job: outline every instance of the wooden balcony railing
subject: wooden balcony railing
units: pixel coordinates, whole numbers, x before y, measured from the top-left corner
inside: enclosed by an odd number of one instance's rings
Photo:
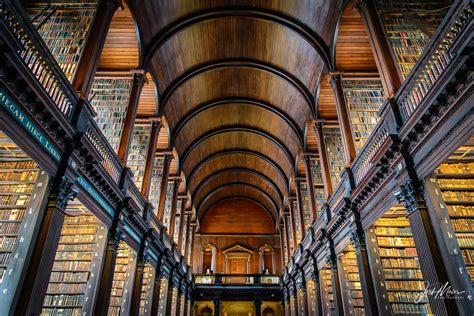
[[[249,274],[196,274],[194,279],[195,285],[240,285],[244,286],[253,285],[280,285],[280,276],[276,275]]]

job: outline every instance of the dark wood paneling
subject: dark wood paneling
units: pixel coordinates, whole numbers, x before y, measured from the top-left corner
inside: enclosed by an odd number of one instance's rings
[[[201,225],[200,234],[253,234],[262,235],[275,233],[274,224],[272,219],[264,209],[259,205],[249,200],[235,199],[231,199],[222,202],[209,209],[201,221]]]

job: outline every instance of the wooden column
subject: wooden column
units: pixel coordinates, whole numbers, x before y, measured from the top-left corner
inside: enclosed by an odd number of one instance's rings
[[[193,260],[194,241],[195,240],[196,226],[195,224],[191,224],[191,236],[189,252],[187,257],[188,259],[188,263],[192,268]]]
[[[296,209],[295,211],[292,204],[289,200],[289,214],[287,215],[289,218],[289,224],[291,225],[293,241],[293,248],[295,252],[296,250],[298,245],[296,229],[295,219],[296,213]]]
[[[50,191],[47,205],[42,205],[45,209],[41,218],[37,218],[40,224],[36,240],[31,242],[34,243],[33,250],[29,264],[26,270],[27,281],[24,282],[18,296],[12,306],[12,315],[39,315],[42,309],[45,295],[49,284],[50,274],[52,269],[65,215],[65,211],[69,200],[75,196],[76,192],[72,188],[73,182],[64,177],[54,180]]]
[[[285,252],[285,247],[283,239],[283,232],[282,227],[279,223],[278,227],[279,233],[280,244],[280,248],[281,262],[282,263],[281,265],[283,268],[286,264],[284,250]]]
[[[141,192],[144,197],[148,199],[150,190],[153,171],[155,162],[156,154],[157,142],[160,131],[162,126],[160,121],[152,121],[152,127],[149,142],[144,172],[142,185]]]
[[[164,275],[163,259],[163,255],[162,253],[158,261],[155,274],[153,290],[152,298],[151,311],[150,315],[158,315],[160,302],[160,297],[161,281]]]
[[[319,272],[317,268],[316,260],[313,257],[313,272],[312,277],[314,284],[314,289],[315,293],[316,303],[315,315],[318,316],[323,316],[322,301],[321,288]]]
[[[185,219],[185,214],[187,199],[187,197],[183,197],[182,200],[180,214],[180,222],[178,236],[178,243],[177,241],[179,251],[182,252],[182,246],[183,232],[183,228],[186,222]]]
[[[170,276],[168,286],[167,292],[168,291],[167,295],[166,310],[166,316],[175,316],[173,312],[173,306],[174,290],[176,290],[178,285],[176,284],[175,283],[173,275],[177,271],[173,271]]]
[[[301,189],[301,182],[300,178],[295,180],[296,192],[296,197],[298,208],[297,212],[300,219],[300,230],[302,238],[303,240],[305,235],[306,225],[304,218],[304,214],[303,199]],[[311,218],[313,221],[312,215],[311,213]],[[291,199],[290,202],[291,204]]]
[[[147,247],[146,242],[142,241],[142,244],[139,250],[136,263],[134,280],[131,299],[130,315],[139,315],[140,309],[140,302],[142,290],[144,273],[147,257]]]
[[[321,122],[315,122],[314,128],[316,133],[318,149],[320,160],[322,175],[324,183],[325,194],[327,199],[332,195],[333,191],[330,174],[329,164],[326,149],[324,138],[323,130],[323,126]]]
[[[89,95],[93,82],[103,48],[113,16],[119,5],[118,0],[99,0],[94,19],[89,31],[79,63],[78,62],[76,73],[72,83],[74,90],[77,91],[80,97],[86,99]]]
[[[185,246],[184,257],[187,258],[188,258],[189,246],[189,242],[191,231],[191,224],[190,226],[191,218],[191,212],[189,211],[190,212],[186,212],[186,221],[184,234],[185,232],[186,236],[185,234],[185,239],[184,248]]]
[[[368,255],[367,246],[365,240],[365,235],[364,231],[360,222],[358,222],[356,227],[351,234],[350,238],[354,245],[360,280],[363,297],[365,308],[365,315],[370,316],[374,316],[379,315],[378,310],[378,306],[375,292],[374,283],[372,276],[369,258]]]
[[[407,210],[407,216],[409,220],[418,256],[420,267],[425,281],[434,286],[438,285],[449,284],[449,278],[442,260],[441,253],[429,216],[423,194],[423,189],[417,180],[409,179],[396,194],[400,201],[404,203]],[[435,295],[428,295],[429,302],[433,312],[436,315],[458,315],[460,314],[453,299],[448,296],[444,296],[440,298]]]
[[[101,273],[99,282],[95,312],[96,315],[107,315],[110,301],[110,297],[112,288],[115,265],[119,247],[121,242],[124,238],[124,234],[117,229],[117,220],[115,220],[108,234],[107,244],[102,265]]]
[[[163,224],[163,219],[166,201],[167,190],[169,173],[170,171],[170,167],[172,158],[172,154],[165,154],[164,159],[163,165],[163,169],[161,181],[160,192],[159,201],[157,211],[157,217]]]
[[[136,117],[140,97],[145,81],[145,75],[142,73],[135,73],[133,76],[133,81],[128,105],[124,120],[123,129],[121,135],[118,151],[118,156],[120,160],[126,164],[128,157],[128,153],[133,133],[134,125]]]
[[[334,302],[335,310],[335,315],[344,316],[344,312],[342,296],[341,288],[339,280],[339,275],[337,265],[337,257],[333,246],[331,245],[329,248],[330,254],[326,258],[326,259],[330,266],[332,286]]]
[[[174,241],[175,224],[176,220],[176,212],[178,196],[179,187],[181,182],[180,178],[176,177],[174,180],[173,185],[174,185],[173,190],[172,202],[171,206],[170,223],[169,233],[170,239]]]
[[[385,34],[383,25],[380,20],[373,0],[358,0],[356,4],[364,22],[379,73],[381,77],[385,96],[388,97],[393,97],[400,87],[403,80],[394,57],[390,46]]]
[[[220,310],[221,306],[221,304],[220,299],[216,299],[213,301],[214,307],[214,315],[217,316],[221,316]]]
[[[336,103],[336,107],[338,119],[341,131],[344,148],[346,159],[346,166],[349,166],[351,162],[355,159],[356,154],[354,142],[352,134],[349,116],[347,109],[342,86],[342,79],[340,74],[331,74],[331,85],[335,95]]]
[[[290,259],[292,255],[290,243],[290,235],[288,230],[289,224],[287,218],[287,216],[284,212],[283,217],[283,221],[285,229],[286,234],[287,250],[288,256],[288,260]]]
[[[261,307],[262,303],[260,299],[256,299],[254,300],[255,316],[261,316]]]
[[[306,153],[303,157],[307,186],[308,186],[309,204],[310,210],[312,215],[312,219],[311,224],[317,219],[318,215],[315,192],[314,187],[314,180],[311,168],[311,155],[307,154]]]

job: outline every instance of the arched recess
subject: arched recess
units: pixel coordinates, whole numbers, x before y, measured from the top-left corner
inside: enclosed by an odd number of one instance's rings
[[[245,127],[233,127],[215,131],[202,137],[191,146],[181,155],[183,163],[183,171],[190,176],[190,171],[208,157],[214,154],[235,149],[241,149],[254,151],[264,156],[268,157],[273,161],[277,162],[284,173],[290,176],[294,174],[294,159],[291,152],[281,143],[270,135],[255,129],[249,129]],[[233,159],[230,155],[228,159]]]
[[[183,150],[196,138],[220,127],[224,126],[228,127],[238,125],[248,126],[254,128],[258,128],[280,140],[286,145],[292,153],[296,152],[298,147],[302,146],[304,142],[303,137],[303,133],[294,121],[278,108],[268,104],[255,100],[251,100],[244,98],[228,98],[219,100],[215,102],[208,103],[202,107],[197,108],[187,116],[181,119],[171,137],[171,145]]]
[[[277,76],[284,80],[289,84],[304,97],[307,106],[313,117],[316,115],[315,108],[315,102],[313,94],[304,83],[300,81],[298,77],[295,76],[283,69],[271,64],[262,61],[245,58],[232,58],[228,59],[214,60],[204,64],[200,64],[182,74],[168,85],[162,94],[160,99],[161,103],[159,113],[162,114],[166,108],[168,100],[173,93],[182,85],[203,73],[224,68],[247,68],[268,73],[272,75]]]
[[[322,38],[307,25],[289,15],[282,13],[275,10],[269,10],[265,8],[251,7],[246,8],[242,7],[237,7],[228,6],[217,8],[199,11],[179,18],[165,26],[162,26],[161,30],[155,34],[154,38],[147,38],[148,44],[145,50],[142,65],[147,66],[150,61],[169,39],[181,33],[186,33],[186,29],[194,27],[198,24],[207,24],[224,19],[234,18],[243,19],[250,19],[275,26],[279,29],[284,29],[293,33],[293,37],[303,38],[317,53],[327,68],[332,69],[332,63],[329,48],[326,41]],[[320,7],[318,11],[322,11]],[[312,9],[317,10],[317,8]]]
[[[289,190],[289,179],[291,175],[284,172],[280,165],[268,157],[258,152],[251,150],[239,148],[221,151],[210,155],[204,159],[192,169],[188,176],[188,182],[189,186],[186,188],[193,192],[197,186],[208,176],[227,168],[245,168],[254,170],[267,176],[275,182],[283,194],[288,194]],[[234,159],[229,159],[231,157]]]
[[[277,217],[279,211],[278,204],[274,201],[270,195],[259,187],[255,185],[243,182],[229,182],[213,189],[196,203],[196,208],[200,217],[216,202],[224,198],[237,195],[242,196],[246,196],[253,198],[261,203],[269,213],[274,221]]]
[[[274,249],[271,245],[267,244],[264,244],[259,247],[258,251],[259,257],[259,269],[262,274],[275,274],[276,272],[276,257]]]
[[[301,130],[308,118],[313,118],[313,112],[308,105],[307,97],[289,81],[272,73],[261,70],[257,68],[245,67],[224,67],[212,69],[198,74],[181,84],[167,100],[166,107],[163,112],[169,120],[171,129],[174,130],[179,121],[184,117],[202,105],[206,104],[214,100],[229,98],[245,98],[257,100],[264,103],[273,105],[292,118],[298,125]]]
[[[217,247],[211,243],[209,243],[204,246],[203,245],[201,249],[201,253],[202,273],[205,274],[212,274],[216,272],[217,249]]]
[[[284,195],[278,188],[272,179],[257,171],[247,168],[226,168],[211,174],[198,184],[198,185],[193,191],[192,200],[199,204],[199,196],[205,195],[213,189],[231,181],[243,182],[260,186],[264,190],[278,203],[279,207],[282,207]]]

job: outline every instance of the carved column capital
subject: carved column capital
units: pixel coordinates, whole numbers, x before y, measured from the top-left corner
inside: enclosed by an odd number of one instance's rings
[[[355,229],[357,230],[352,231],[350,235],[350,239],[354,246],[356,251],[356,253],[360,253],[361,249],[366,249],[365,234],[363,230]]]
[[[78,190],[74,188],[74,182],[68,179],[68,178],[64,176],[56,180],[52,185],[52,200],[55,204],[55,207],[59,209],[60,211],[64,212],[66,208],[69,201],[74,199],[78,193]]]
[[[403,185],[400,188],[395,194],[396,197],[399,202],[403,203],[407,210],[408,215],[409,215],[420,208],[424,208],[425,207],[423,195],[422,190],[420,187],[421,185],[416,181],[410,179]]]

